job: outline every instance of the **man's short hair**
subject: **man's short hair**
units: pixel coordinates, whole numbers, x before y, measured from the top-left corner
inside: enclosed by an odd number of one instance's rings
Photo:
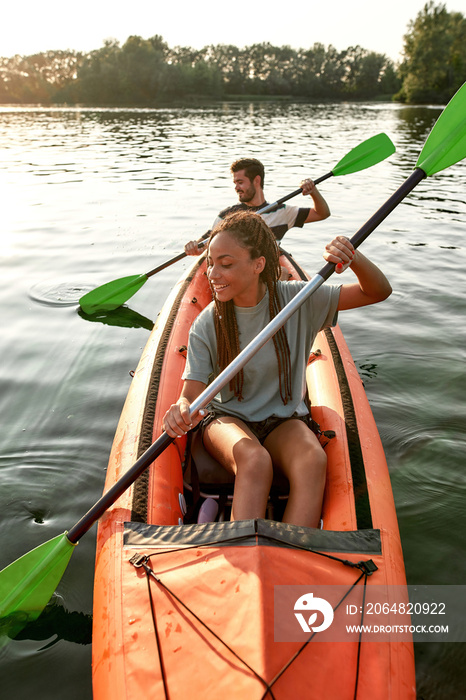
[[[263,164],[258,160],[254,158],[242,158],[237,160],[231,165],[230,170],[233,174],[244,169],[245,173],[249,180],[253,181],[255,177],[260,176],[261,180],[261,186],[263,189],[265,176],[264,168]]]

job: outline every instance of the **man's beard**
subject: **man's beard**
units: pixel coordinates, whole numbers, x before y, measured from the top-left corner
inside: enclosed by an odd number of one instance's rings
[[[241,193],[238,194],[239,198],[242,203],[246,203],[246,204],[253,200],[256,194],[256,190],[252,184],[251,186]]]

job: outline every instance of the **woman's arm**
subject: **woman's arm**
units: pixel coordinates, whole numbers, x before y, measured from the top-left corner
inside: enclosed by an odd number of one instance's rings
[[[336,263],[336,271],[339,275],[349,266],[357,278],[357,283],[343,285],[341,289],[338,310],[346,310],[376,303],[384,300],[391,294],[392,290],[390,283],[381,270],[358,250],[355,251],[350,241],[343,236],[339,236],[326,246],[324,257],[328,262]]]
[[[205,415],[205,411],[201,409],[190,421],[189,405],[204,391],[207,385],[199,381],[189,380],[185,380],[181,394],[177,402],[170,407],[163,418],[162,425],[164,431],[172,437],[180,437],[196,426]]]

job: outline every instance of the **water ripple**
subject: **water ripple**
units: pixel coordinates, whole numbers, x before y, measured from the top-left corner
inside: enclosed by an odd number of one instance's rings
[[[76,285],[67,280],[44,280],[38,282],[29,289],[29,297],[34,301],[47,306],[76,306],[82,295],[94,288],[92,284]]]

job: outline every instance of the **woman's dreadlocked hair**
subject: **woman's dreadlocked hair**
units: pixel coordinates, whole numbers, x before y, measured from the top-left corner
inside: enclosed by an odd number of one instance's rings
[[[263,270],[260,274],[260,280],[265,283],[269,293],[269,310],[271,319],[280,311],[281,307],[277,292],[277,284],[280,274],[279,252],[276,240],[271,230],[259,215],[241,210],[225,218],[215,227],[210,236],[209,244],[218,233],[226,230],[240,246],[248,249],[252,260],[264,256],[266,262]],[[214,293],[215,313],[215,326],[217,341],[217,362],[222,371],[240,352],[239,336],[233,301],[219,302]],[[291,398],[291,368],[290,351],[285,330],[283,326],[273,337],[278,364],[280,395],[285,406]],[[230,387],[238,399],[242,400],[244,377],[242,368],[230,383]]]

